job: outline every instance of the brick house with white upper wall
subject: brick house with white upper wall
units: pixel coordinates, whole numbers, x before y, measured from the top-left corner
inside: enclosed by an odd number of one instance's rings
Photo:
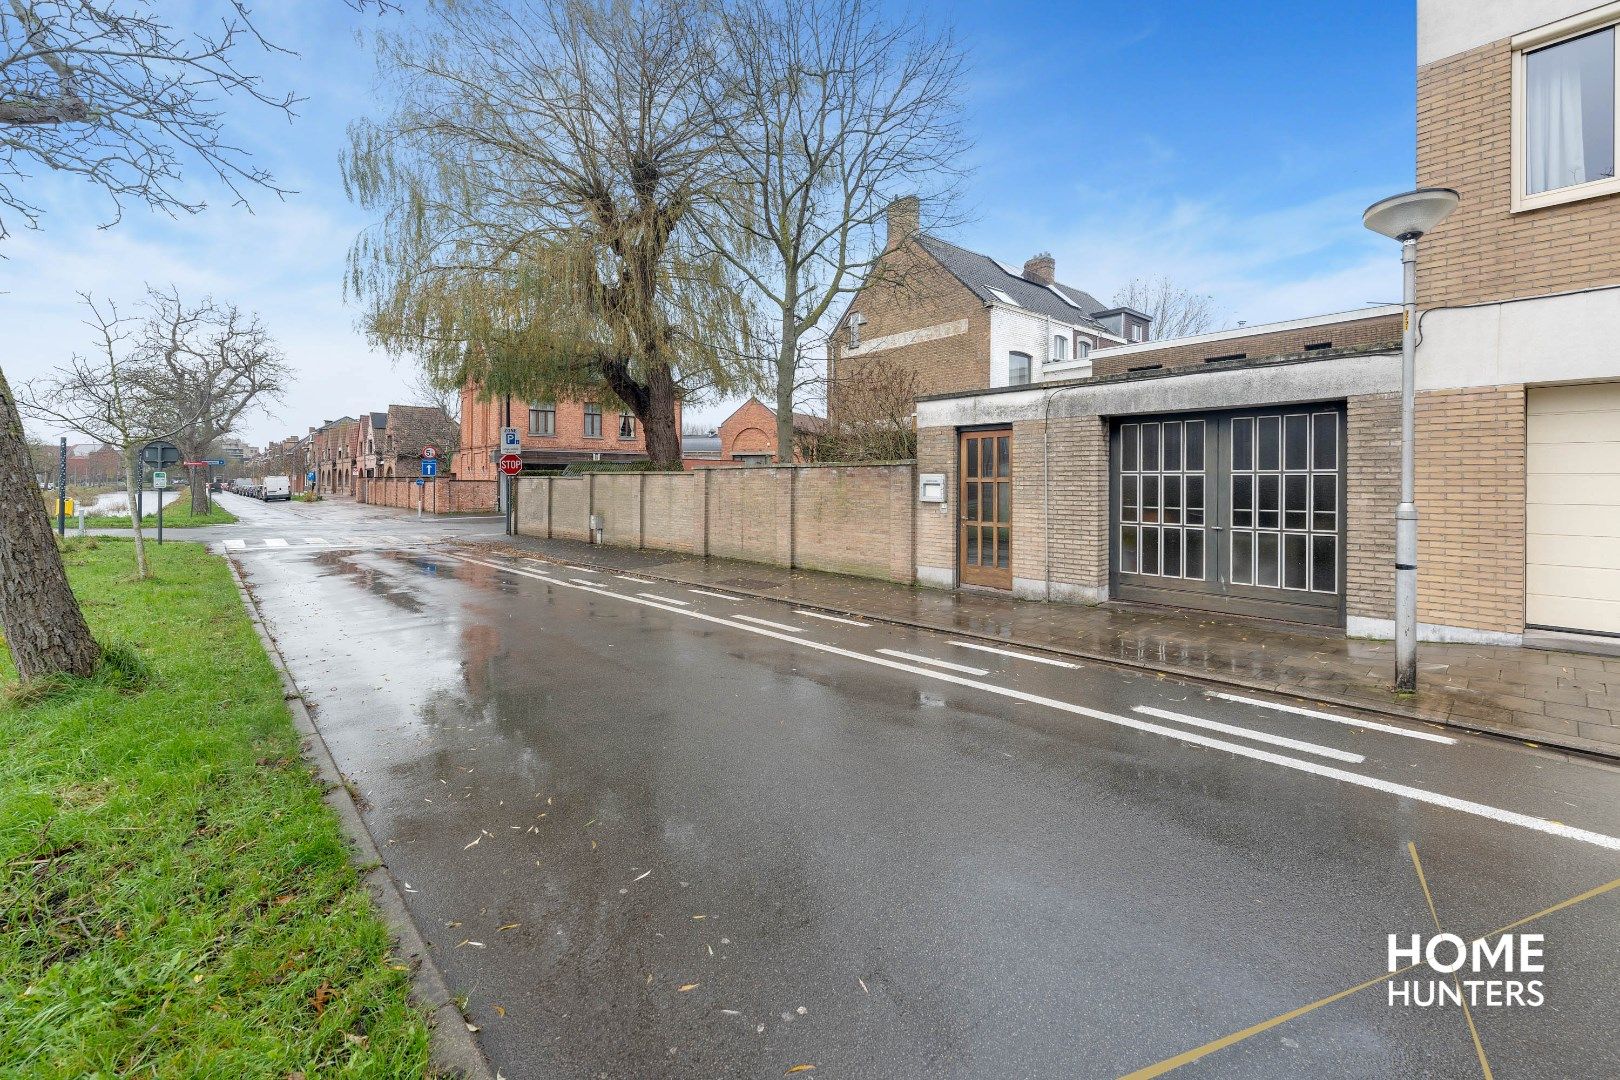
[[[861,374],[874,368],[909,380],[915,394],[922,395],[1019,385],[1039,380],[1048,365],[1085,365],[1092,350],[1148,339],[1152,319],[1137,311],[1105,305],[1083,290],[1057,281],[1054,257],[1043,251],[1018,268],[920,231],[920,201],[905,196],[888,207],[886,247],[844,313],[829,348],[829,409],[837,412],[839,394],[860,383]]]
[[[1603,646],[1620,638],[1620,288],[1620,182],[1614,168],[1620,5],[1564,0],[1419,0],[1417,183],[1457,189],[1460,209],[1420,241],[1417,448],[1420,636],[1428,640]],[[1113,343],[1078,363],[1042,365],[1034,386],[959,387],[918,400],[918,471],[943,476],[946,502],[918,505],[918,580],[935,586],[996,589],[1027,597],[1085,602],[1136,601],[1338,627],[1355,636],[1386,637],[1393,633],[1394,511],[1398,490],[1401,311],[1385,306],[1167,341]]]

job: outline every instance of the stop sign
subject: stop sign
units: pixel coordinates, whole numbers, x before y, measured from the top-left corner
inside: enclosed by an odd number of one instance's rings
[[[505,454],[500,457],[499,462],[500,470],[505,474],[514,476],[520,473],[522,469],[522,460],[520,455],[514,454]]]

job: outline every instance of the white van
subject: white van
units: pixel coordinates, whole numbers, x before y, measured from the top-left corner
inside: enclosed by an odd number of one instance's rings
[[[290,477],[286,475],[265,476],[259,486],[261,499],[266,502],[279,500],[284,501],[291,501],[291,490]]]

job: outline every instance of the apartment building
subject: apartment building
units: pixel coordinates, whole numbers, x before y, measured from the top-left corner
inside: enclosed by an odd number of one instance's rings
[[[900,389],[914,396],[1023,385],[1040,380],[1048,367],[1061,364],[1066,372],[1083,374],[1093,350],[1148,340],[1151,330],[1151,317],[1127,308],[1109,307],[1083,290],[1057,280],[1055,259],[1044,251],[1017,266],[963,248],[920,230],[920,200],[910,196],[898,199],[888,208],[886,245],[844,313],[829,348],[829,410],[836,413],[854,398]]]
[[[1620,181],[1615,178],[1615,57],[1620,5],[1540,0],[1419,0],[1417,183],[1457,189],[1461,208],[1420,242],[1417,435],[1420,637],[1432,640],[1521,643],[1548,635],[1597,643],[1620,634],[1620,349]],[[1401,312],[1384,306],[1169,341],[1113,342],[1085,359],[1038,366],[1033,386],[1004,385],[926,396],[917,405],[919,471],[941,480],[945,501],[918,507],[918,578],[935,586],[997,589],[1028,597],[1086,602],[1137,601],[1339,627],[1358,637],[1393,634],[1394,510],[1398,495]]]
[[[453,468],[457,479],[497,479],[500,475],[497,464],[501,427],[518,428],[525,473],[556,473],[576,462],[630,462],[647,460],[645,437],[634,415],[615,403],[599,400],[524,400],[501,395],[486,396],[478,386],[470,384],[462,389],[459,448],[454,457]],[[680,404],[676,405],[676,426],[680,425]]]
[[[1620,46],[1620,5],[1567,0],[1503,0],[1483,5],[1457,0],[1421,0],[1418,25],[1418,183],[1457,189],[1460,208],[1419,244],[1419,407],[1430,417],[1418,498],[1427,539],[1420,564],[1420,591],[1432,597],[1425,619],[1513,635],[1592,634],[1620,636],[1620,320],[1620,178],[1616,178],[1616,51]]]

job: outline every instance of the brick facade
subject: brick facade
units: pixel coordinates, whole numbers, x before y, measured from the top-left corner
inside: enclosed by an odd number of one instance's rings
[[[602,402],[602,437],[585,436],[585,400],[562,400],[555,402],[555,434],[547,436],[531,432],[529,402],[515,397],[510,400],[511,426],[517,427],[525,456],[555,457],[558,468],[569,460],[590,461],[597,454],[605,460],[643,460],[647,457],[644,432],[638,421],[632,439],[618,438],[621,406],[611,401]],[[485,397],[478,387],[469,385],[461,391],[460,448],[454,456],[452,468],[457,479],[499,479],[499,469],[491,453],[498,448],[501,428],[505,425],[507,399],[501,396]],[[682,412],[677,402],[675,423],[678,431]]]
[[[964,323],[959,332],[946,333],[917,343],[848,355],[846,333],[835,334],[829,350],[829,412],[837,415],[839,387],[857,385],[870,364],[898,374],[894,377],[912,381],[918,395],[979,389],[990,385],[990,309],[915,242],[908,242],[885,254],[847,309],[865,318],[859,335],[864,342],[929,328],[951,328]]]
[[[1192,368],[1200,366],[1213,357],[1240,359],[1254,359],[1307,353],[1318,349],[1338,352],[1399,347],[1402,333],[1401,316],[1397,313],[1269,332],[1228,336],[1178,345],[1168,343],[1159,347],[1131,347],[1101,350],[1092,354],[1092,374],[1099,376],[1120,374],[1135,370]]]
[[[1521,634],[1525,621],[1526,521],[1525,391],[1521,385],[1423,393],[1416,399],[1417,501],[1421,513],[1419,551],[1419,619],[1425,623]]]
[[[497,484],[493,481],[471,481],[439,477],[419,487],[413,478],[362,478],[356,482],[356,497],[366,504],[414,510],[421,504],[427,513],[453,513],[494,512],[497,507]]]
[[[1417,72],[1417,176],[1419,184],[1457,189],[1462,201],[1449,218],[1419,242],[1419,305],[1424,308],[1540,295],[1620,282],[1620,193],[1515,213],[1511,212],[1512,54],[1508,40],[1504,39],[1427,64]]]

